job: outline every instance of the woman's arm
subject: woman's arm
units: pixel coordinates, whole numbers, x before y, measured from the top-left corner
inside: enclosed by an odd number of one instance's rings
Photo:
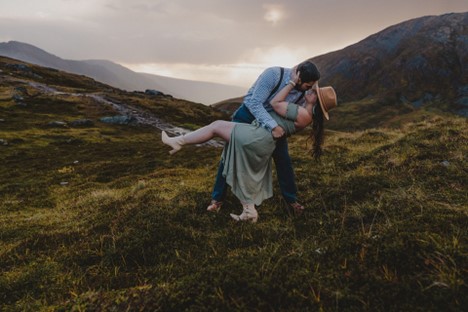
[[[288,102],[285,101],[285,100],[287,96],[292,90],[295,86],[295,85],[299,80],[299,72],[297,72],[294,68],[293,71],[292,76],[290,80],[270,101],[270,103],[273,108],[278,115],[285,117],[286,113]]]
[[[277,114],[285,118],[287,114],[287,108],[289,103],[285,100],[287,96],[291,91],[299,80],[299,72],[295,71],[290,82],[279,91],[272,99],[270,103]],[[304,128],[312,122],[312,108],[317,98],[315,92],[313,93],[306,93],[306,107],[299,106],[298,113],[295,123],[296,128]]]

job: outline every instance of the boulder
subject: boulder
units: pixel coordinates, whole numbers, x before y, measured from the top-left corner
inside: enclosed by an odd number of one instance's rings
[[[100,121],[105,123],[112,124],[129,124],[137,120],[132,116],[122,115],[116,115],[118,116],[114,116],[104,117],[100,118]]]
[[[52,121],[47,124],[47,126],[55,128],[62,128],[67,126],[67,123],[62,121]]]
[[[88,119],[76,119],[78,120],[74,120],[68,123],[72,127],[90,127],[94,126],[94,122],[92,120]]]
[[[146,89],[145,92],[145,94],[154,96],[159,95],[164,95],[163,93],[157,90],[151,89]]]

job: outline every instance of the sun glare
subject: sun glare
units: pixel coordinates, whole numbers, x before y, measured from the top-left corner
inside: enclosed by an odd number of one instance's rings
[[[275,25],[283,19],[284,15],[282,8],[279,6],[265,6],[266,11],[264,17],[264,19],[268,22],[273,23],[271,24]]]
[[[276,66],[291,67],[310,56],[306,49],[292,49],[285,47],[274,47],[269,49],[253,49],[249,54],[244,56],[243,61],[235,64],[229,64],[208,66],[201,64],[174,64],[152,63],[129,64],[121,63],[120,64],[134,71],[169,77],[201,81],[208,81],[231,85],[235,85],[245,87],[249,87],[263,70],[271,66]]]

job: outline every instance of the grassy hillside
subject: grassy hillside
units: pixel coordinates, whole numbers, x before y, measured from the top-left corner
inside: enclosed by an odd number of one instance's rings
[[[239,107],[242,103],[244,98],[243,96],[240,97],[227,99],[211,105],[214,108],[219,111],[221,111],[227,113],[228,115],[232,115]]]
[[[231,194],[220,214],[208,214],[206,210],[221,148],[189,146],[170,158],[167,147],[160,144],[160,132],[150,127],[103,124],[97,119],[112,112],[112,108],[100,105],[88,97],[48,95],[24,82],[3,79],[0,83],[0,283],[0,304],[3,311],[106,311],[257,310],[308,311],[363,310],[380,311],[462,311],[467,304],[468,254],[467,166],[468,138],[466,118],[420,115],[418,122],[407,122],[399,128],[376,128],[355,132],[328,131],[322,163],[315,163],[310,155],[305,133],[289,140],[301,198],[307,209],[302,217],[290,216],[276,187],[274,197],[259,207],[260,218],[257,224],[237,224],[228,217],[242,208]],[[33,67],[33,72],[55,88],[76,92],[107,92],[106,97],[158,112],[179,125],[187,121],[195,127],[217,116],[209,109],[167,98],[158,99],[108,88],[93,81],[59,73],[47,81],[48,70]],[[52,127],[49,122],[59,120],[71,121],[78,118],[92,119],[95,124],[85,127]],[[0,74],[25,80],[38,78],[3,65]],[[23,100],[16,99],[19,91]]]

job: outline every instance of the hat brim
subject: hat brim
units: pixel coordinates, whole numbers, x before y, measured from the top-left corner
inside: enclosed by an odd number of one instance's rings
[[[322,95],[317,81],[316,84],[316,92],[319,100],[320,106],[324,116],[328,121],[329,119],[329,115],[327,111],[325,109],[323,105],[323,95]]]

